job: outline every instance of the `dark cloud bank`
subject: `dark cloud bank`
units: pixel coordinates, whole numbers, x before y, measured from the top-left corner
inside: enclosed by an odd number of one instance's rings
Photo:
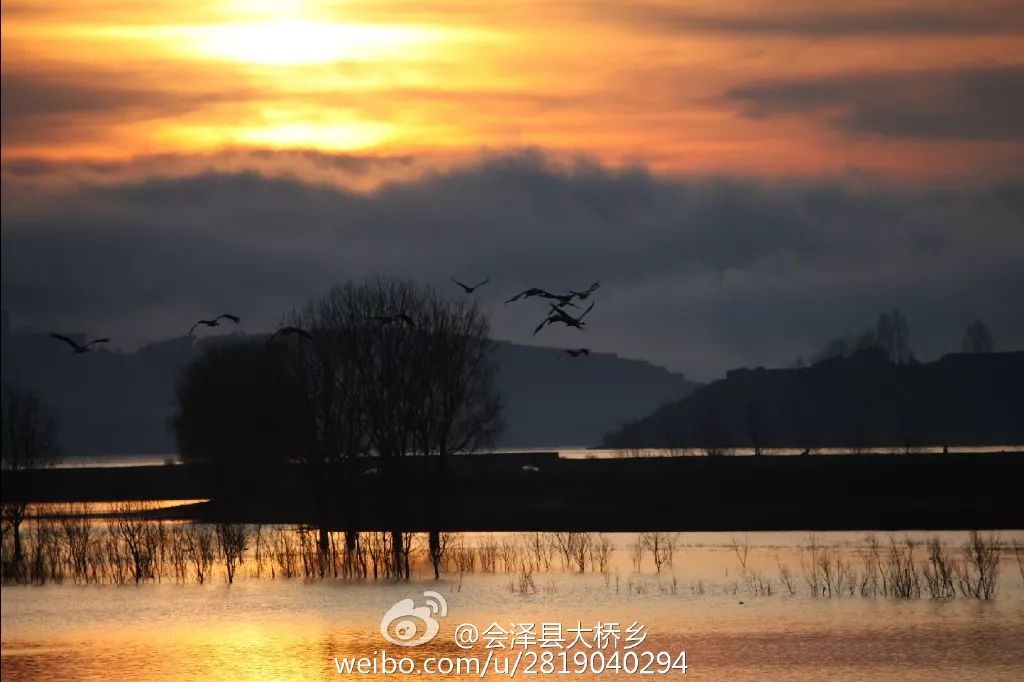
[[[248,332],[270,327],[288,308],[344,279],[380,273],[411,277],[457,293],[447,278],[492,278],[478,299],[491,312],[497,338],[562,345],[582,345],[661,363],[697,379],[709,379],[736,365],[782,365],[816,350],[829,338],[865,327],[884,309],[900,306],[911,322],[913,348],[922,359],[957,349],[964,325],[978,316],[989,322],[1001,349],[1024,346],[1024,187],[1020,182],[961,189],[882,188],[864,179],[772,183],[733,179],[665,179],[639,169],[611,170],[589,162],[556,167],[536,152],[487,157],[468,167],[385,188],[370,194],[247,173],[211,173],[106,186],[83,185],[38,202],[39,168],[27,186],[16,173],[5,172],[2,247],[3,304],[17,326],[109,333],[125,346],[186,332],[194,316],[229,311],[241,313]],[[504,306],[500,301],[526,286],[581,287],[598,278],[603,282],[587,333],[555,329],[530,337],[544,306],[530,302]]]
[[[927,139],[1024,140],[1024,66],[1006,66],[963,69],[859,74],[748,83],[729,90],[723,99],[744,106],[746,115],[759,118],[787,114],[824,115],[834,127],[856,134],[874,134],[897,138]]]

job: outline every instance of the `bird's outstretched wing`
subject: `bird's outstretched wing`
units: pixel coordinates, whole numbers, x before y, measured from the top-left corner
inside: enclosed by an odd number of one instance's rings
[[[577,318],[576,317],[577,321],[580,321],[594,308],[595,302],[591,302],[590,306]]]
[[[590,297],[590,295],[600,287],[600,282],[595,280],[587,289],[580,291],[570,290],[570,295],[579,299],[583,300]]]
[[[107,343],[111,340],[108,338],[99,338],[88,342],[85,347],[88,347],[94,344],[105,343]]]
[[[564,295],[554,294],[545,290],[537,290],[535,294],[544,298],[562,301],[566,301],[571,300],[571,295]]]
[[[60,340],[64,342],[70,346],[74,350],[78,351],[81,347],[79,344],[69,337],[61,334],[51,332],[49,335],[52,338]]]
[[[190,329],[188,335],[189,337],[193,337],[196,329],[202,322],[203,321],[197,321]]]
[[[549,293],[544,290],[537,288],[529,288],[507,300],[505,303],[509,303],[525,297],[526,298],[536,296],[552,297]]]
[[[565,311],[562,308],[561,304],[550,303],[549,305],[551,312],[547,315],[552,321],[559,320],[563,321],[575,319]]]
[[[468,294],[473,288],[458,280],[451,276],[451,280],[460,287]]]
[[[485,278],[485,279],[473,286],[473,289],[476,289],[488,283],[489,283],[489,278]]]
[[[233,323],[238,324],[240,321],[240,317],[236,315],[230,314],[222,314],[216,318],[218,320],[223,319],[227,319],[232,321]]]

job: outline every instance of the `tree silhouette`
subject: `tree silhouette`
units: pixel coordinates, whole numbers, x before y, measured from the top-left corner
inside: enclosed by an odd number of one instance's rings
[[[965,330],[962,341],[962,351],[965,353],[980,354],[989,353],[994,350],[994,341],[991,333],[988,327],[980,320],[975,320],[968,325]]]
[[[474,452],[494,444],[503,425],[487,318],[471,300],[441,298],[434,290],[406,280],[381,278],[338,286],[288,315],[283,323],[305,334],[275,334],[264,342],[214,347],[187,369],[177,388],[179,411],[172,421],[184,460],[220,464],[224,480],[230,480],[231,470],[255,462],[305,462],[315,523],[319,528],[320,569],[325,571],[330,549],[328,532],[338,510],[350,496],[338,495],[329,472],[342,468],[349,487],[357,483],[356,458],[373,456],[395,497],[390,506],[395,519],[407,518],[404,455],[436,455],[432,469],[436,485],[428,526],[438,529],[449,455]],[[399,576],[404,572],[404,528],[395,527],[391,533],[392,565]],[[441,553],[437,529],[429,535],[436,576]],[[346,557],[356,557],[357,528],[346,531]],[[345,505],[342,516],[350,520],[356,511]],[[385,323],[398,317],[408,322]]]
[[[4,472],[13,472],[52,466],[60,460],[60,449],[57,443],[57,421],[53,412],[43,404],[35,391],[20,387],[5,385],[2,392],[2,404],[0,408],[0,458]],[[4,501],[2,507],[3,522],[8,526],[13,536],[13,555],[11,568],[16,580],[22,576],[24,560],[20,530],[26,514],[27,504],[15,497]]]
[[[214,345],[184,369],[175,389],[177,409],[170,421],[183,461],[211,466],[222,485],[229,486],[233,473],[249,468],[282,462],[298,457],[308,448],[309,440],[301,422],[301,415],[295,407],[296,386],[285,370],[283,354],[261,342],[251,341]]]
[[[908,321],[897,307],[890,312],[881,314],[877,321],[874,335],[876,342],[886,353],[890,361],[894,364],[905,364],[910,361],[912,356],[910,351],[909,342],[910,331]]]

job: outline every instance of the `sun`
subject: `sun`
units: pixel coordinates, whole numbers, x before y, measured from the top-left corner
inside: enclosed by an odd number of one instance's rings
[[[438,30],[425,27],[323,22],[295,19],[212,25],[196,29],[194,50],[206,56],[251,64],[280,66],[329,63],[339,61],[376,61],[390,59],[412,59],[420,57],[443,37]]]

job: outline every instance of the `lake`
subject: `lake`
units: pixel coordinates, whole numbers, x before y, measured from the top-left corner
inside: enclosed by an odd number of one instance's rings
[[[924,570],[929,565],[925,541],[936,536],[955,562],[967,533],[840,533],[658,534],[591,534],[582,574],[553,534],[469,534],[451,537],[442,579],[434,581],[418,535],[411,581],[282,578],[272,559],[258,569],[249,553],[230,586],[216,570],[200,585],[193,578],[177,582],[168,571],[141,584],[81,584],[7,585],[2,588],[2,638],[0,668],[3,679],[350,679],[400,677],[382,672],[379,653],[408,658],[417,675],[426,664],[463,665],[454,658],[513,662],[519,657],[518,677],[545,676],[624,676],[649,663],[655,675],[662,659],[669,667],[685,651],[686,672],[670,667],[664,675],[702,679],[778,679],[923,680],[927,679],[1014,680],[1024,679],[1024,581],[1014,543],[1024,550],[1024,531],[1000,531],[996,590],[992,599],[931,598]],[[435,638],[420,646],[406,647],[387,642],[380,631],[383,615],[403,599],[413,599],[417,608],[445,602],[447,616],[426,612],[439,624]],[[893,597],[898,577],[889,554],[893,540],[900,556],[910,556],[919,591],[908,598]],[[892,577],[890,587],[871,574],[871,537],[879,543],[879,569]],[[528,625],[563,631],[566,641],[530,639]],[[377,672],[337,672],[361,656],[379,663]],[[614,644],[595,640],[594,631],[611,630],[618,623],[621,636]],[[662,542],[656,567],[650,540]],[[536,552],[530,542],[543,540],[552,546]],[[483,677],[505,677],[489,667]],[[553,669],[543,675],[544,654]]]

